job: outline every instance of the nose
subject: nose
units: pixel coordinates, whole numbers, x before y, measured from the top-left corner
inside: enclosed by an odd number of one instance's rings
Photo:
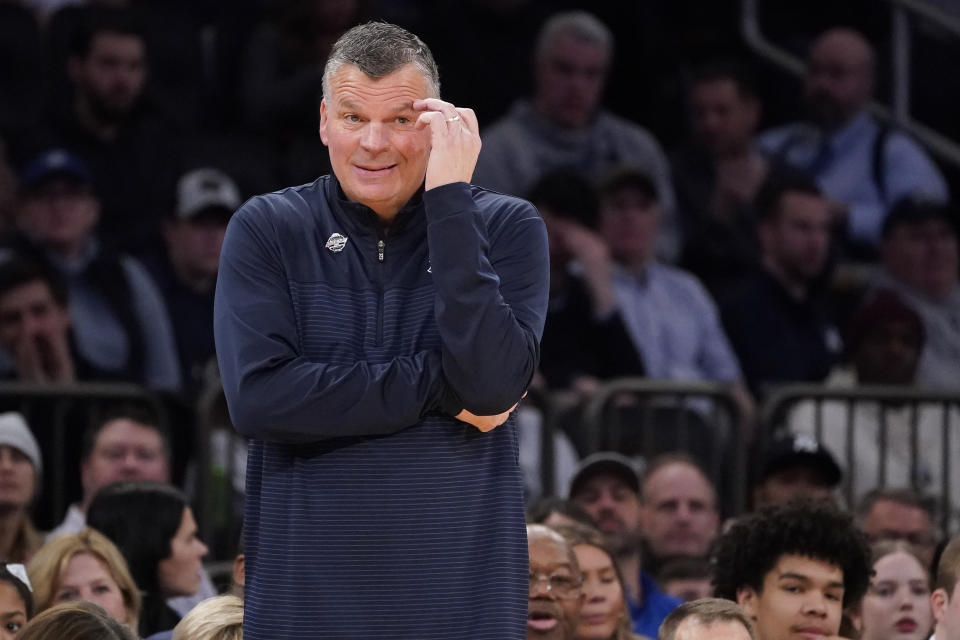
[[[387,137],[387,133],[382,124],[378,122],[369,122],[365,127],[361,139],[361,145],[363,149],[373,153],[378,152],[386,148],[388,143]]]
[[[550,598],[554,596],[550,588],[549,576],[543,575],[537,575],[531,579],[529,590],[529,596],[532,598],[538,597],[545,598]]]
[[[811,593],[808,598],[805,604],[805,614],[808,615],[820,617],[826,617],[827,611],[825,597],[821,594],[815,594]]]

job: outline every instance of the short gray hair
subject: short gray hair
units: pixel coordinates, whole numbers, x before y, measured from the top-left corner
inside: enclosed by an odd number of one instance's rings
[[[550,17],[541,28],[537,38],[535,53],[537,60],[547,53],[555,38],[560,35],[569,35],[579,40],[603,47],[608,53],[612,52],[614,41],[612,33],[606,25],[593,15],[585,11],[570,11],[556,14]]]
[[[685,603],[674,609],[664,620],[658,632],[657,640],[674,640],[677,631],[682,622],[690,618],[701,625],[708,626],[718,623],[728,622],[741,623],[747,631],[751,640],[755,640],[756,636],[752,624],[743,611],[737,604],[729,600],[717,598],[704,598]]]
[[[438,67],[429,48],[419,37],[401,27],[385,22],[368,22],[352,28],[342,35],[333,46],[326,62],[322,82],[323,96],[330,96],[330,77],[344,65],[353,64],[370,78],[377,79],[387,76],[407,64],[412,64],[422,73],[427,82],[431,97],[439,97],[440,84]]]

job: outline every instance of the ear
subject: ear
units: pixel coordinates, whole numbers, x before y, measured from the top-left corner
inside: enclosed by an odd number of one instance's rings
[[[750,620],[755,623],[757,619],[757,603],[759,595],[753,587],[745,586],[738,589],[736,595],[738,604]]]
[[[328,145],[327,128],[328,122],[326,98],[322,98],[320,105],[320,112],[319,133],[321,140],[326,147]]]
[[[232,577],[233,583],[238,586],[245,586],[245,554],[239,554],[234,558]]]
[[[949,603],[949,598],[944,588],[937,588],[931,595],[931,603],[934,619],[939,623],[944,621]]]

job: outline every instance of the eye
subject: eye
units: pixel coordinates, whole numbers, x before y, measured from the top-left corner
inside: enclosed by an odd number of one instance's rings
[[[401,116],[396,118],[396,122],[399,124],[408,124],[410,123],[410,119],[404,116]]]
[[[824,595],[828,600],[837,601],[841,601],[843,597],[838,594],[834,593],[828,593]]]
[[[16,634],[21,628],[23,623],[17,622],[10,622],[5,625],[5,629],[10,632]]]
[[[360,122],[360,117],[355,114],[346,114],[344,117],[345,120],[350,123],[356,123]]]

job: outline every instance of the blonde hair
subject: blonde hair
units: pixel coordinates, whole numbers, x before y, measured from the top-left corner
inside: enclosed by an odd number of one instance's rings
[[[242,640],[243,636],[242,626],[243,618],[243,601],[236,596],[228,594],[207,599],[196,605],[174,628],[172,640]]]
[[[29,577],[33,586],[35,603],[39,613],[58,604],[54,599],[59,588],[61,578],[73,558],[78,555],[88,554],[99,560],[121,591],[128,619],[121,621],[136,630],[141,607],[141,597],[140,592],[131,575],[125,560],[115,545],[102,534],[92,528],[86,528],[76,533],[58,536],[43,546],[34,556],[27,568]]]

